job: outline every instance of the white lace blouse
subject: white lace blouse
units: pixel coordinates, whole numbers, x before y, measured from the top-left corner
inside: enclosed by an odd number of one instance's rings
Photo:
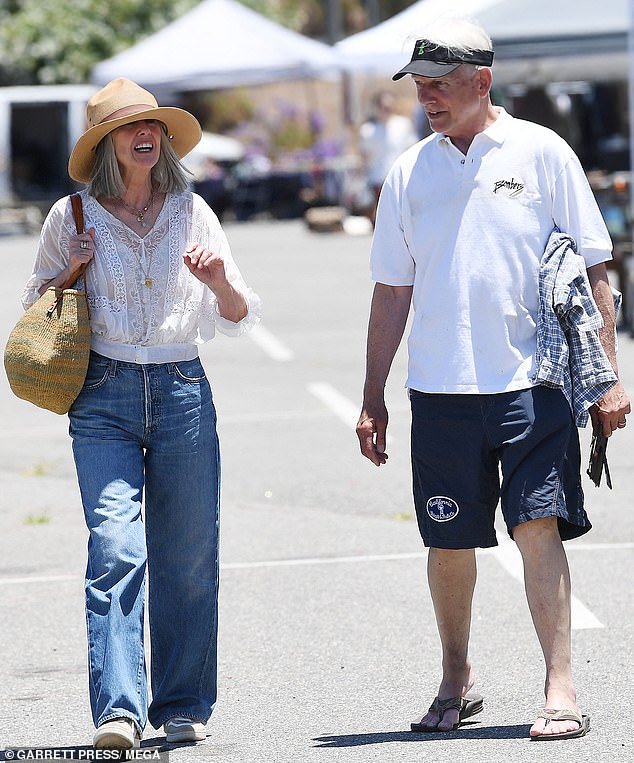
[[[227,239],[216,216],[201,197],[193,193],[168,194],[154,225],[142,238],[111,214],[84,190],[81,194],[84,209],[85,229],[95,227],[95,253],[86,275],[93,348],[102,354],[124,360],[134,359],[138,362],[163,362],[190,359],[197,354],[196,346],[214,337],[216,328],[225,334],[237,336],[259,321],[260,299],[246,285],[232,257]],[[75,230],[69,197],[65,197],[55,203],[44,222],[33,272],[26,285],[21,298],[26,309],[39,298],[38,289],[61,272],[67,265],[69,237]],[[246,317],[236,324],[218,314],[214,293],[190,273],[183,261],[183,253],[191,241],[222,255],[229,282],[245,297],[249,309]]]

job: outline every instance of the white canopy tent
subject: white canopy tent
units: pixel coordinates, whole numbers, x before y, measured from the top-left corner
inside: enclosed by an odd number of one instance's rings
[[[343,66],[349,71],[388,76],[398,70],[409,58],[413,41],[430,22],[444,14],[458,13],[478,18],[493,39],[496,55],[494,65],[494,79],[497,84],[524,82],[537,85],[554,81],[622,79],[627,78],[628,60],[629,0],[611,0],[602,3],[595,0],[420,0],[409,8],[375,27],[342,40],[335,47],[341,56]]]
[[[495,79],[498,83],[523,82],[533,85],[542,85],[555,81],[603,81],[628,78],[628,64],[629,0],[610,0],[602,3],[595,0],[504,0],[479,14],[478,18],[493,38],[496,57],[494,65]]]
[[[342,68],[348,72],[373,74],[377,76],[388,76],[400,69],[409,59],[418,30],[439,16],[450,12],[474,16],[482,10],[497,4],[502,0],[419,0],[410,7],[381,23],[338,42],[334,46],[340,57]]]
[[[331,47],[294,32],[253,11],[235,0],[204,0],[200,4],[158,32],[125,51],[95,66],[91,78],[94,83],[102,85],[117,77],[127,76],[157,94],[255,85],[284,80],[336,75],[338,71],[337,56]]]

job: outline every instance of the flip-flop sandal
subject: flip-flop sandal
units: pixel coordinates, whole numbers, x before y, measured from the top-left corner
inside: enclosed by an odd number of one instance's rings
[[[579,728],[573,730],[555,734],[541,734],[529,737],[534,741],[549,741],[561,739],[568,739],[581,737],[586,735],[590,729],[590,716],[571,710],[563,709],[558,711],[545,708],[541,711],[538,717],[546,720],[545,727],[552,721],[562,721],[569,720],[579,723]]]
[[[459,720],[455,723],[451,729],[439,729],[435,726],[428,726],[421,723],[412,723],[410,727],[412,731],[416,732],[431,733],[444,733],[445,731],[458,729],[463,721],[479,713],[483,710],[483,696],[473,693],[469,693],[462,697],[454,697],[442,700],[437,697],[434,699],[428,711],[437,714],[439,718],[439,722],[443,719],[445,712],[451,709],[457,710],[459,714]]]

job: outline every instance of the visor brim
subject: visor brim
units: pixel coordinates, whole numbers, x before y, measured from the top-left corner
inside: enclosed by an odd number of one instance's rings
[[[393,76],[392,80],[397,81],[408,74],[412,74],[424,77],[435,78],[443,76],[453,71],[463,64],[463,62],[453,63],[438,63],[426,60],[416,60],[409,63]]]

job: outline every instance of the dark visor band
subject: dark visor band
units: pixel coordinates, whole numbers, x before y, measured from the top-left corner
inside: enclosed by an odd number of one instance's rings
[[[436,44],[424,39],[421,39],[416,41],[411,61],[424,60],[442,64],[455,64],[466,63],[487,66],[491,66],[493,62],[493,51],[483,50],[477,50],[457,51]]]

